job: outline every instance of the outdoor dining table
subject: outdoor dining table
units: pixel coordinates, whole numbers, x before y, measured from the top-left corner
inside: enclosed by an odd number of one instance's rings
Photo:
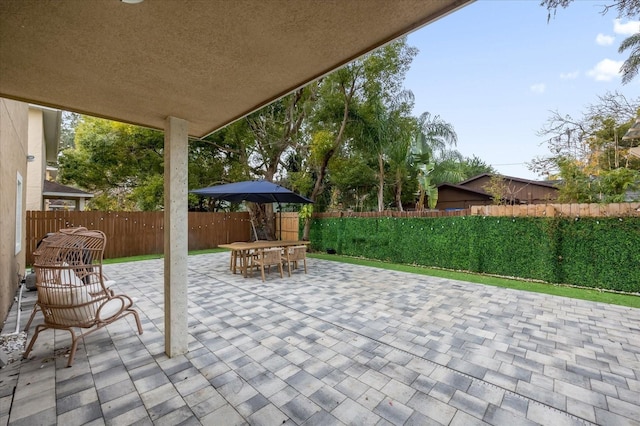
[[[256,251],[277,247],[287,247],[310,244],[310,241],[296,240],[257,240],[259,241],[247,242],[235,242],[228,244],[220,244],[218,247],[231,250],[230,266],[230,270],[235,274],[237,270],[238,259],[240,262],[240,270],[245,278],[247,277],[249,256],[252,250],[258,250]]]

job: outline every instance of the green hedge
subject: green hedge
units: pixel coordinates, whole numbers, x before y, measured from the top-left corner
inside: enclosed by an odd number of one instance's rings
[[[310,238],[313,249],[321,251],[332,249],[341,254],[394,262],[494,274],[629,292],[640,292],[640,218],[567,218],[491,217],[469,216],[436,218],[399,218],[391,217],[369,218],[341,218],[311,219]]]

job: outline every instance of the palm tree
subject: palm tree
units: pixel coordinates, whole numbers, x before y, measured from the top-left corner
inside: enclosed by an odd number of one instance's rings
[[[428,199],[429,208],[433,209],[437,203],[437,191],[436,184],[441,183],[446,175],[448,180],[457,180],[454,175],[462,175],[462,171],[459,167],[456,172],[454,165],[462,161],[463,157],[458,151],[449,149],[457,144],[457,136],[452,125],[437,116],[431,116],[430,112],[425,112],[418,118],[418,130],[411,148],[413,162],[418,170],[419,200],[417,208],[423,210],[425,197]]]
[[[622,83],[625,84],[629,83],[638,73],[640,68],[640,33],[632,35],[624,40],[619,47],[618,51],[621,53],[630,48],[631,50],[629,57],[624,62],[620,70],[622,74]]]
[[[386,102],[377,97],[373,97],[362,109],[361,122],[363,129],[359,148],[365,152],[374,156],[377,164],[378,190],[378,211],[384,211],[384,197],[385,169],[388,165],[393,172],[398,172],[399,165],[395,163],[400,149],[406,156],[410,142],[411,134],[411,122],[410,111],[413,105],[414,98],[412,92],[404,90]]]

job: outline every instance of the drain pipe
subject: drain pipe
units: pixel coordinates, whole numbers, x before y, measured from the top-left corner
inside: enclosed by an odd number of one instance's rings
[[[20,334],[20,323],[21,309],[22,293],[26,284],[26,274],[20,280],[19,290],[17,300],[17,307],[16,324],[16,328],[15,332],[6,334],[8,336],[12,336]],[[19,273],[18,275],[19,279],[20,277]]]
[[[16,329],[14,333],[12,333],[16,335],[19,334],[20,330],[20,323],[21,307],[22,293],[24,289],[25,285],[25,278],[23,277],[20,282],[20,287],[18,295],[17,308],[18,309],[16,319]]]

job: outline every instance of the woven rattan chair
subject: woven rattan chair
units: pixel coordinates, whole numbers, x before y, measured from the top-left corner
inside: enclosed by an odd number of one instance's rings
[[[297,269],[298,265],[298,261],[302,261],[304,265],[304,269],[305,275],[307,272],[306,256],[307,248],[305,245],[298,245],[300,246],[285,247],[283,259],[287,265],[289,277],[291,277],[291,272],[292,266]]]
[[[262,249],[256,252],[251,258],[251,263],[250,267],[251,275],[253,275],[253,268],[260,268],[261,272],[262,280],[265,281],[265,275],[264,268],[267,267],[269,271],[270,266],[278,266],[281,278],[283,278],[282,255],[281,257],[282,248],[278,247],[276,248],[272,248]]]
[[[45,238],[34,254],[35,259],[34,264],[38,297],[34,310],[27,325],[27,330],[37,311],[42,311],[44,323],[38,324],[23,357],[27,358],[40,332],[49,329],[67,330],[71,333],[72,342],[67,367],[72,366],[79,339],[111,323],[128,315],[134,315],[139,334],[143,332],[138,313],[132,308],[133,302],[131,298],[122,294],[116,294],[107,287],[102,271],[102,261],[106,238],[103,232],[81,228],[63,229]]]

